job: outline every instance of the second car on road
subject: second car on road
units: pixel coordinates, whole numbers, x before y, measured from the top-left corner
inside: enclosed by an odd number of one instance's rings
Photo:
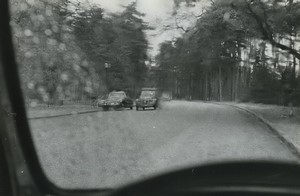
[[[139,108],[142,108],[144,111],[146,107],[147,108],[151,107],[155,109],[158,107],[158,90],[155,88],[142,88],[142,90],[139,98],[137,99],[136,100],[136,110],[139,110]]]
[[[98,101],[98,107],[102,107],[104,111],[105,110],[109,110],[111,108],[115,109],[122,108],[128,108],[133,109],[133,100],[127,96],[125,92],[123,91],[114,91],[110,93],[109,94],[107,98],[108,99],[103,99]]]

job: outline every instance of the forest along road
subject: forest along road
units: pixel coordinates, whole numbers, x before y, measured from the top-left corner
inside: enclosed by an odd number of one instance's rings
[[[276,160],[297,161],[297,159],[289,150],[267,127],[251,115],[228,106],[216,105],[209,103],[177,101],[164,102],[161,109],[141,111],[129,110],[101,112],[47,119],[31,120],[30,123],[40,159],[48,177],[57,185],[67,188],[105,188],[117,186],[159,173],[188,166],[218,161],[231,160],[254,160],[258,159],[269,160]]]

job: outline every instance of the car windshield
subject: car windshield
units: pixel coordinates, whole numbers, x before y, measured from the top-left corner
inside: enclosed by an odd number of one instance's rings
[[[145,98],[150,97],[150,98],[155,96],[155,91],[142,91],[140,96],[141,98]]]
[[[102,100],[106,100],[108,98],[109,94],[104,94],[106,95],[99,96],[98,99]]]
[[[110,100],[123,99],[125,96],[126,98],[125,93],[121,92],[113,92],[109,94],[108,99]]]
[[[259,160],[299,162],[300,140],[300,0],[294,0],[51,0],[10,0],[10,5],[12,36],[26,110],[31,133],[41,166],[49,180],[59,187],[73,189],[114,188],[156,175],[191,166],[217,162]],[[154,97],[155,99],[139,99],[139,97]]]

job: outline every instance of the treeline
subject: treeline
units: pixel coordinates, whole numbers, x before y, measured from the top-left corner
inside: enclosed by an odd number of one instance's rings
[[[144,31],[149,28],[143,20],[143,14],[136,10],[136,3],[132,3],[125,7],[123,12],[116,14],[105,14],[102,8],[96,6],[69,0],[48,2],[46,1],[37,1],[15,0],[11,2],[12,21],[11,23],[14,34],[14,38],[17,58],[25,96],[27,100],[52,104],[60,103],[64,100],[76,101],[83,100],[88,100],[92,98],[106,93],[112,90],[122,89],[133,95],[143,85],[147,69],[145,62],[147,59],[147,51],[148,45]]]
[[[160,53],[155,57],[159,66],[151,70],[156,73],[154,78],[160,88],[171,91],[174,98],[228,101],[248,101],[266,103],[300,105],[300,76],[299,72],[300,54],[299,50],[300,10],[300,2],[291,0],[213,0],[208,8],[204,11],[194,27],[186,31],[183,36],[173,41],[164,42],[160,47]]]

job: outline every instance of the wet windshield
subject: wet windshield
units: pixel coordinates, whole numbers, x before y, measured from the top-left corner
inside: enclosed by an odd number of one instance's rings
[[[27,114],[33,139],[41,165],[50,181],[60,187],[72,189],[113,188],[155,175],[194,165],[239,160],[262,160],[299,162],[300,131],[300,2],[295,0],[54,0],[10,0],[11,23],[15,50]],[[142,97],[152,97],[156,99],[138,99]],[[109,102],[103,95],[108,95]]]
[[[121,92],[113,92],[109,94],[108,99],[109,100],[115,100],[122,99],[126,97],[125,93]]]
[[[140,97],[143,98],[150,98],[155,97],[155,91],[142,91]]]

